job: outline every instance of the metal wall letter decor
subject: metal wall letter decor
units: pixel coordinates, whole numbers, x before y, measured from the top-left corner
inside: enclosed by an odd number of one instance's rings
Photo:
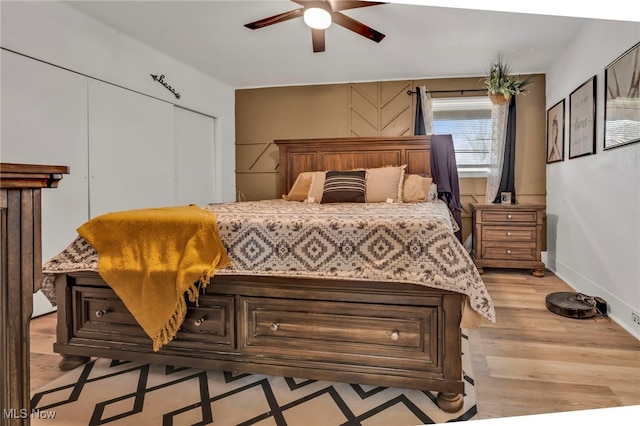
[[[165,75],[161,75],[159,76],[152,74],[150,74],[153,80],[158,82],[160,83],[171,92],[172,92],[177,99],[180,99],[180,94],[175,91],[171,86],[164,81]]]

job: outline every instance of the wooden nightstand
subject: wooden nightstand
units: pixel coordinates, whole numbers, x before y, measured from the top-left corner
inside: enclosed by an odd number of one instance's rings
[[[545,206],[533,204],[505,205],[498,204],[472,204],[472,256],[480,274],[484,272],[484,267],[531,269],[534,276],[543,277],[545,265],[541,260],[542,231]]]

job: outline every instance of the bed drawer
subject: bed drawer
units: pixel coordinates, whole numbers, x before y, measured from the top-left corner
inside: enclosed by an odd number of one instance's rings
[[[535,242],[536,238],[537,228],[534,226],[514,226],[508,227],[504,226],[482,226],[482,237],[483,241],[520,241]]]
[[[305,300],[240,297],[238,306],[244,326],[239,332],[239,349],[245,352],[283,357],[312,359],[316,361],[335,361],[337,357],[340,362],[355,364],[399,368],[408,367],[426,370],[435,369],[439,364],[437,348],[438,334],[437,330],[439,306],[419,306],[387,305],[384,309],[363,303],[328,302]]]
[[[117,340],[132,344],[151,344],[151,340],[133,317],[124,304],[111,289],[80,286],[73,286],[72,291],[72,300],[80,306],[74,309],[75,315],[73,319],[73,337],[103,340]],[[199,307],[189,307],[186,317],[176,337],[167,347],[192,347],[194,343],[201,343],[234,347],[234,306],[233,297],[204,295],[199,298]]]

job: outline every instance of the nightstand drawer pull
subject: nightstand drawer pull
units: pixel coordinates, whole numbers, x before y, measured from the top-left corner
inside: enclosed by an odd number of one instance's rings
[[[512,217],[511,213],[510,215],[509,213],[507,216],[508,219],[511,219]]]
[[[270,329],[275,332],[276,331],[279,329],[280,324],[276,322],[271,324]]]
[[[395,330],[391,333],[390,338],[391,336],[391,340],[397,341],[399,338],[399,332],[396,330]]]
[[[107,310],[98,310],[100,311],[96,311],[95,314],[96,317],[99,318],[103,317],[107,312]]]
[[[507,254],[511,254],[513,252],[511,250],[507,250],[506,252]]]
[[[197,327],[201,326],[204,322],[205,321],[205,317],[202,317],[194,321],[194,325]]]
[[[507,236],[511,236],[513,234],[511,232],[507,232],[506,234]]]

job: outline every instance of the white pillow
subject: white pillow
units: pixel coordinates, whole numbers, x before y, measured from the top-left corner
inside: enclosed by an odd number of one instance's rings
[[[311,185],[307,199],[307,202],[312,203],[321,203],[324,186],[326,174],[326,171],[317,171],[312,173],[312,180]]]
[[[429,198],[428,196],[429,201],[431,201],[437,199],[438,195],[437,186],[435,183],[431,183],[429,189]]]

